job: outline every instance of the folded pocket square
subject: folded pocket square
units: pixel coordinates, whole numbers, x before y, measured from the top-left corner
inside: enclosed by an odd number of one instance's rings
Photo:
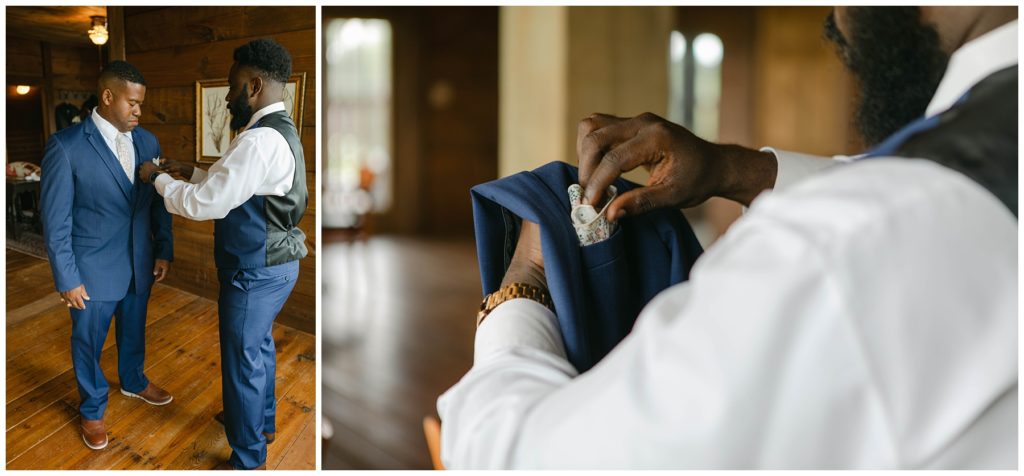
[[[607,220],[606,213],[608,206],[617,197],[617,188],[611,184],[606,191],[604,199],[604,205],[599,212],[593,206],[582,203],[583,189],[579,184],[571,184],[568,189],[569,200],[571,208],[570,216],[581,246],[588,246],[608,239],[615,231],[617,224]]]

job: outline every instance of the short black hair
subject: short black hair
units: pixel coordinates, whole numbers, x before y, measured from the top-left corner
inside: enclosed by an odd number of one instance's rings
[[[117,79],[136,84],[146,85],[145,80],[140,71],[128,62],[120,60],[116,60],[110,62],[103,70],[99,77],[99,83],[101,87],[107,81],[113,79]]]
[[[286,83],[291,75],[292,67],[291,54],[281,45],[270,38],[261,38],[250,42],[237,48],[234,52],[233,59],[241,66],[248,66],[258,70],[277,82]]]

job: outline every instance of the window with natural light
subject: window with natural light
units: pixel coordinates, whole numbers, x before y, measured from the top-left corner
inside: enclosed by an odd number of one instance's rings
[[[330,228],[357,228],[367,214],[386,211],[392,204],[392,31],[390,22],[383,19],[331,19],[326,25],[324,42],[326,70],[325,76],[327,127],[323,149],[326,158],[323,169],[322,188],[323,226]]]
[[[721,68],[724,51],[723,43],[718,36],[710,33],[699,33],[690,44],[682,32],[672,31],[669,40],[669,120],[686,127],[705,140],[717,140],[719,130],[719,107],[721,95]]]

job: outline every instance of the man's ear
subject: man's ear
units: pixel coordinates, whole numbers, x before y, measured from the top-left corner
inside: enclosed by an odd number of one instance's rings
[[[252,82],[252,86],[250,96],[254,98],[258,96],[262,91],[264,84],[262,77],[258,76],[253,76]]]
[[[103,90],[100,97],[100,101],[107,106],[111,105],[113,101],[113,96],[112,92],[109,88]]]

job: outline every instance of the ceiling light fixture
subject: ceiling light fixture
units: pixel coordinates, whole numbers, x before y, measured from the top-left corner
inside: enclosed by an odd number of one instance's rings
[[[91,16],[92,24],[92,28],[88,30],[88,34],[91,41],[98,46],[106,43],[109,36],[107,28],[107,20],[105,16]]]

